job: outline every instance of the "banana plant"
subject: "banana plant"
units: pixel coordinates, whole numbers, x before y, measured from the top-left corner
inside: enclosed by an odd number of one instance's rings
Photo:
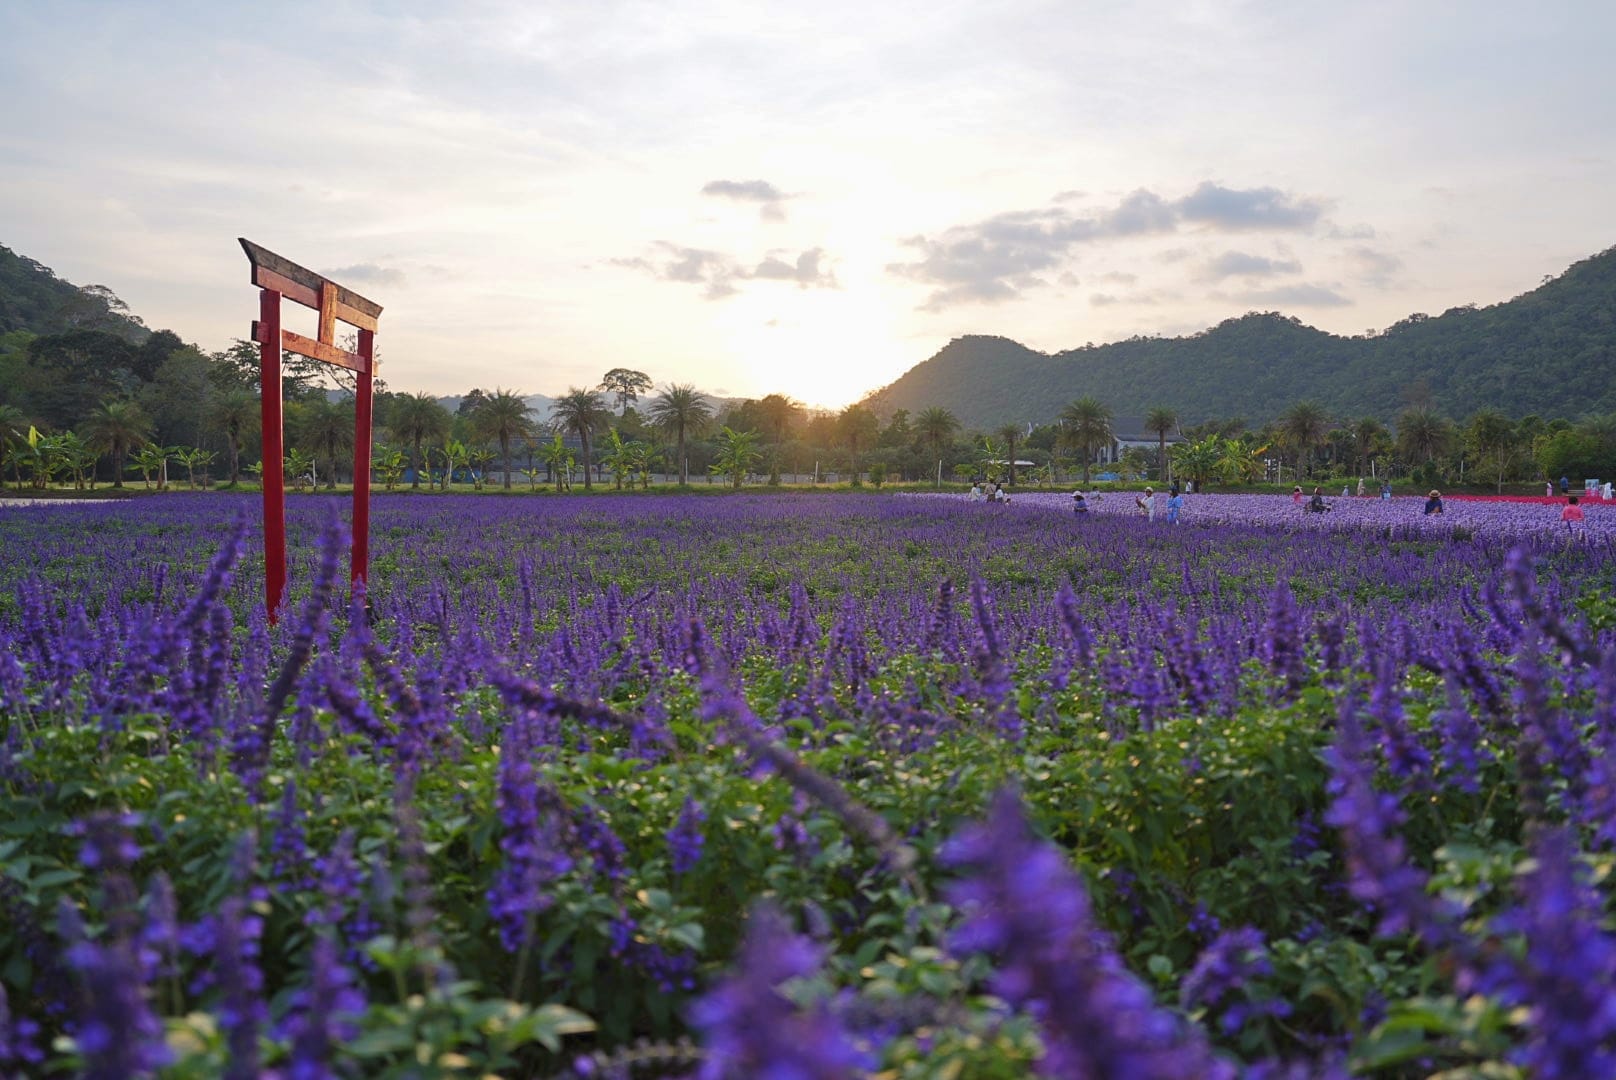
[[[482,490],[487,476],[487,466],[499,457],[498,452],[485,448],[468,448],[466,456],[467,465],[470,469],[475,490]]]
[[[86,476],[93,488],[94,467],[99,455],[85,439],[70,430],[55,436],[53,451],[58,457],[59,462],[57,471],[71,477],[75,490],[86,490]]]
[[[1002,478],[1006,470],[1005,449],[989,436],[983,436],[978,447],[977,467],[979,472],[990,482],[997,482]]]
[[[205,468],[216,460],[217,452],[194,447],[192,448],[178,448],[175,458],[187,469],[188,486],[193,490],[197,488],[196,473],[197,468]]]
[[[554,436],[553,442],[544,446],[541,451],[542,458],[550,468],[558,493],[564,489],[564,484],[570,482],[570,476],[574,463],[574,456],[572,450],[564,444],[562,435],[558,433]]]
[[[147,443],[135,451],[126,469],[137,470],[142,474],[144,488],[150,489],[155,476],[158,491],[166,488],[166,463],[175,457],[178,448],[160,446],[154,443]]]
[[[288,452],[283,465],[286,476],[292,479],[294,490],[302,491],[307,487],[317,485],[316,462],[313,455],[301,449],[293,448]]]
[[[452,439],[445,442],[439,450],[445,461],[445,471],[441,489],[447,491],[458,469],[470,467],[470,451],[464,442]]]
[[[710,469],[712,473],[730,478],[734,488],[739,489],[748,473],[762,454],[757,447],[758,433],[750,431],[742,432],[735,431],[726,426],[722,428],[716,439],[717,453]]]
[[[372,460],[372,467],[382,480],[384,490],[393,492],[407,467],[407,457],[402,449],[378,445],[375,450]]]
[[[1253,483],[1262,479],[1265,473],[1265,463],[1264,456],[1270,449],[1267,444],[1255,448],[1250,440],[1235,438],[1224,441],[1218,471],[1220,478],[1227,483]]]
[[[1197,490],[1201,490],[1205,482],[1218,472],[1224,460],[1225,450],[1223,442],[1215,433],[1198,442],[1181,444],[1171,451],[1174,475],[1186,477],[1194,482]]]
[[[649,490],[651,472],[661,453],[648,444],[635,441],[628,444],[632,452],[631,461],[633,473],[639,479],[641,490]]]
[[[632,476],[636,451],[639,445],[634,442],[624,442],[620,434],[615,428],[608,432],[606,452],[602,459],[602,463],[613,475],[616,490],[623,490],[625,478]]]

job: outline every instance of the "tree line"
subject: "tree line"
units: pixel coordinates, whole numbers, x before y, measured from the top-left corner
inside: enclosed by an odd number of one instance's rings
[[[750,479],[777,484],[787,475],[879,484],[984,478],[1044,482],[1080,475],[1085,483],[1114,436],[1112,408],[1093,395],[1074,399],[1049,424],[1005,423],[986,430],[968,428],[941,406],[881,413],[861,403],[836,412],[811,410],[782,393],[725,402],[682,382],[656,383],[642,371],[613,367],[593,386],[569,387],[539,416],[516,389],[473,389],[452,411],[433,395],[394,391],[377,384],[375,475],[384,487],[482,485],[495,475],[506,489],[518,478],[566,489],[574,482],[648,486],[656,474],[688,485],[693,475],[738,486]],[[102,329],[76,328],[45,336],[16,330],[0,336],[0,472],[17,485],[123,483],[137,473],[148,487],[184,474],[188,484],[231,483],[259,469],[258,346],[244,341],[211,355],[162,330],[136,341]],[[1255,428],[1236,418],[1183,425],[1175,409],[1150,408],[1143,424],[1157,446],[1131,448],[1108,466],[1129,480],[1181,476],[1204,484],[1394,476],[1424,483],[1486,480],[1497,487],[1542,478],[1616,477],[1616,415],[1545,419],[1534,414],[1513,420],[1492,408],[1449,419],[1416,395],[1390,425],[1373,416],[1340,416],[1311,400],[1296,403]],[[287,353],[283,386],[288,476],[293,484],[333,486],[352,473],[353,386],[347,373]]]

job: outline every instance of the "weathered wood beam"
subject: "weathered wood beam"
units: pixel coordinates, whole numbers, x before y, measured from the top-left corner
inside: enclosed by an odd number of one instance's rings
[[[301,355],[363,374],[372,371],[372,364],[363,356],[295,333],[284,329],[281,333],[280,348]],[[254,341],[261,345],[267,344],[267,336],[262,322],[255,320],[252,325]]]
[[[288,299],[319,311],[322,287],[328,284],[335,289],[334,302],[331,309],[335,318],[363,330],[376,331],[382,306],[316,273],[243,238],[238,239],[253,268],[252,282],[255,286],[279,292]]]

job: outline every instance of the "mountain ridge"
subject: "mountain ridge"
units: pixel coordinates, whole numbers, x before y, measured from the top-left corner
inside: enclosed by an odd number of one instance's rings
[[[999,336],[967,335],[955,339],[893,382],[867,395],[862,403],[885,415],[937,406],[949,409],[968,427],[989,428],[1008,423],[1049,423],[1069,400],[1094,395],[1119,415],[1172,407],[1183,421],[1239,417],[1256,424],[1273,419],[1294,402],[1312,399],[1340,417],[1372,415],[1388,421],[1410,403],[1427,401],[1441,412],[1460,417],[1490,406],[1516,417],[1532,412],[1548,417],[1616,411],[1616,246],[1573,264],[1565,272],[1514,298],[1485,307],[1464,304],[1435,317],[1416,313],[1371,336],[1339,337],[1277,312],[1248,312],[1191,335],[1173,338],[1145,337],[1046,354]]]

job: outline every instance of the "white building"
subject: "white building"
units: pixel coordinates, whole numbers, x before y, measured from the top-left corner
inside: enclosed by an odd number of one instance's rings
[[[1112,419],[1112,439],[1108,445],[1099,449],[1095,461],[1102,464],[1114,464],[1120,461],[1122,455],[1130,448],[1140,448],[1154,454],[1158,448],[1160,441],[1156,433],[1147,429],[1145,425],[1145,418],[1140,416],[1119,416]],[[1176,432],[1169,432],[1165,440],[1168,447],[1184,443],[1185,439]]]

